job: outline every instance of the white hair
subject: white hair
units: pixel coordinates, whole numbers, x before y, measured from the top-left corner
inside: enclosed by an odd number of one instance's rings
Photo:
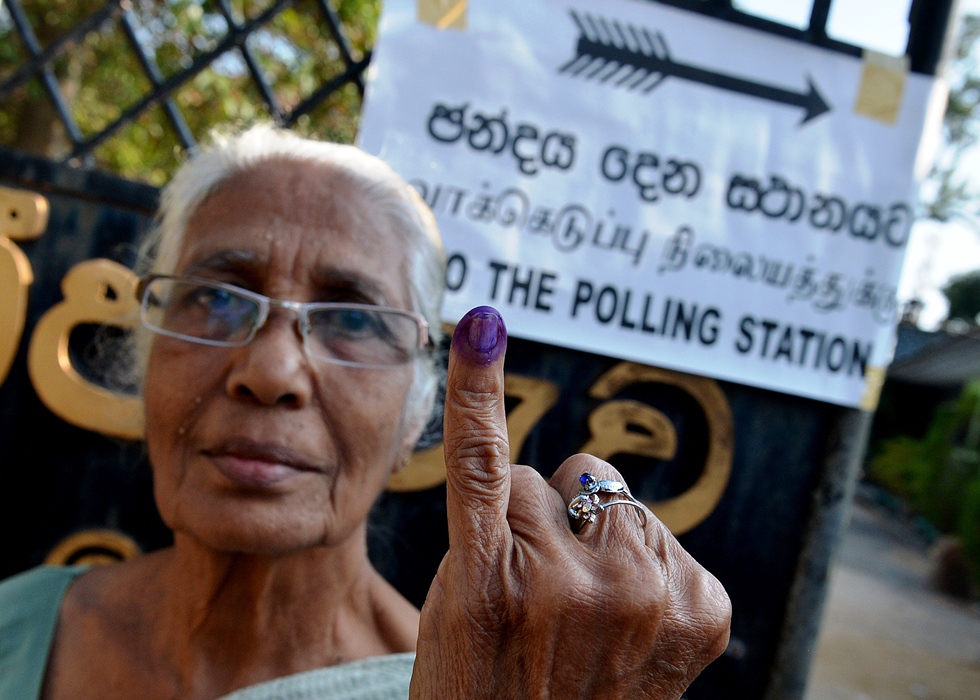
[[[445,254],[434,217],[417,192],[381,160],[353,146],[304,139],[294,133],[263,124],[236,134],[213,133],[213,143],[182,165],[162,192],[157,224],[140,243],[137,274],[172,274],[176,269],[187,224],[202,202],[232,176],[253,169],[270,160],[284,160],[324,165],[344,184],[359,190],[377,211],[388,218],[407,249],[413,310],[425,317],[433,341],[437,348],[442,336],[440,312],[445,289]],[[417,362],[407,412],[409,418],[424,422],[432,407],[441,367],[436,364],[436,353],[423,353]],[[137,371],[142,376],[151,342],[145,337],[137,340]]]

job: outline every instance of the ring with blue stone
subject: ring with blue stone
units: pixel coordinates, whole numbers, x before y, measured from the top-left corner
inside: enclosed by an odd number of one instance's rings
[[[568,512],[573,520],[594,523],[599,513],[611,506],[618,505],[630,505],[636,508],[640,513],[645,527],[646,523],[646,510],[638,500],[633,497],[628,488],[624,483],[614,480],[599,480],[591,473],[585,472],[578,478],[582,487],[579,492],[569,503]],[[600,496],[605,494],[615,494],[616,498],[610,501],[603,501]]]

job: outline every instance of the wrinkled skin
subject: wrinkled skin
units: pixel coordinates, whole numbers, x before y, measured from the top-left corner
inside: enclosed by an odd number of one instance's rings
[[[461,346],[467,334],[457,332],[450,360],[445,419],[445,437],[450,545],[423,607],[411,696],[413,700],[444,698],[491,699],[514,698],[678,698],[703,668],[724,651],[729,638],[730,602],[720,583],[687,554],[665,527],[648,511],[644,527],[638,512],[630,506],[614,506],[576,533],[570,525],[565,505],[579,492],[578,477],[587,470],[599,478],[621,479],[614,467],[586,454],[568,458],[548,483],[529,467],[510,464],[504,409],[503,356],[479,362]]]

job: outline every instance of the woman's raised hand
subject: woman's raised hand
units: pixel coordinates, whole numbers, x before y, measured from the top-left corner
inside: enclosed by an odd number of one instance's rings
[[[486,306],[469,312],[459,323],[453,337],[447,384],[444,439],[447,470],[447,503],[450,549],[440,566],[422,610],[417,658],[411,686],[412,699],[469,700],[520,698],[678,698],[700,671],[727,647],[731,604],[721,584],[691,557],[651,512],[628,504],[599,511],[595,522],[573,530],[566,507],[581,489],[579,477],[587,471],[599,479],[623,481],[612,465],[582,453],[566,460],[548,483],[530,467],[510,464],[504,405],[503,361],[507,335],[499,313]]]

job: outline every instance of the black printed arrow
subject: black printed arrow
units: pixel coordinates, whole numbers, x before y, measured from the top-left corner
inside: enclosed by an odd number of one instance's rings
[[[670,76],[782,104],[803,108],[805,112],[801,124],[832,110],[811,79],[807,77],[808,89],[804,92],[797,92],[674,61],[660,32],[652,34],[645,28],[593,16],[569,11],[580,32],[575,56],[559,68],[559,72],[606,82],[616,76],[614,84],[632,90],[642,88],[644,93],[649,92]]]

